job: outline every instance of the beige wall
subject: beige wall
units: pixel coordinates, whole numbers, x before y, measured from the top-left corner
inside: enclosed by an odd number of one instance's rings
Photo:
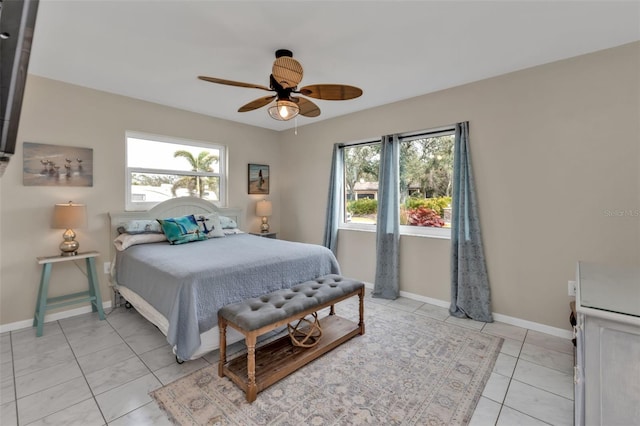
[[[573,279],[577,259],[616,264],[640,264],[640,219],[636,216],[607,216],[604,211],[640,211],[640,42],[442,91],[339,118],[318,122],[293,131],[278,133],[35,77],[29,77],[18,140],[93,148],[95,163],[93,188],[29,187],[22,186],[22,143],[0,182],[0,326],[32,318],[40,271],[34,257],[55,254],[62,233],[49,227],[53,204],[70,200],[88,204],[89,228],[77,231],[83,250],[98,250],[103,254],[98,260],[103,298],[109,298],[106,276],[101,273],[111,245],[106,212],[124,210],[124,131],[131,130],[226,144],[229,148],[229,206],[245,208],[248,228],[257,229],[259,221],[253,214],[256,198],[246,194],[246,166],[251,162],[271,164],[271,198],[274,202],[274,216],[269,221],[282,238],[317,243],[322,240],[331,149],[334,142],[356,141],[390,133],[425,129],[470,120],[472,154],[495,312],[560,328],[568,328],[567,280]],[[449,300],[449,240],[402,236],[401,290],[440,300]],[[372,282],[375,274],[375,233],[340,231],[339,258],[344,274]],[[85,288],[84,274],[71,263],[54,266],[51,296]],[[319,107],[331,108],[329,101]]]
[[[640,127],[640,43],[635,43],[505,75],[303,127],[296,134],[287,131],[282,137],[282,162],[287,165],[282,183],[282,233],[284,237],[315,243],[322,241],[332,143],[356,141],[391,133],[427,129],[469,120],[470,124],[471,153],[475,177],[492,293],[492,310],[498,313],[559,328],[569,329],[567,281],[575,277],[575,265],[578,260],[627,265],[640,263]],[[449,240],[402,236],[401,241],[401,290],[441,300],[449,300]],[[372,282],[375,274],[375,233],[340,230],[338,256],[344,274]],[[622,217],[606,215],[606,210],[632,212]]]
[[[244,208],[246,229],[259,230],[259,218],[255,217],[255,201],[261,197],[247,195],[247,163],[269,164],[271,168],[271,192],[269,196],[274,202],[274,215],[269,221],[276,230],[279,226],[280,200],[279,183],[282,178],[278,136],[276,132],[187,112],[29,75],[23,107],[17,150],[0,182],[0,324],[7,324],[32,318],[40,275],[36,257],[57,254],[62,231],[49,228],[54,203],[70,201],[86,203],[88,210],[88,228],[76,230],[82,251],[97,250],[103,254],[97,259],[99,279],[104,300],[110,300],[107,276],[103,274],[102,263],[110,261],[111,239],[107,212],[124,210],[125,154],[125,131],[130,130],[228,145],[229,159],[229,206]],[[46,187],[22,186],[22,141],[92,148],[94,159],[94,187]],[[78,261],[79,269],[71,262],[53,265],[50,296],[85,290],[84,261]]]

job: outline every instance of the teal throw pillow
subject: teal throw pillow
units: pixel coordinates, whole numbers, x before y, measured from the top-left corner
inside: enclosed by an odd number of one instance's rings
[[[188,215],[180,217],[163,219],[156,219],[160,224],[167,239],[172,245],[182,244],[194,241],[206,240],[207,236],[201,232],[197,222],[193,215]]]

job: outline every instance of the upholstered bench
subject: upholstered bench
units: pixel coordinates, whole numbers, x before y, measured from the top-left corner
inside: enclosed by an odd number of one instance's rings
[[[220,336],[220,355],[218,371],[220,377],[227,376],[246,392],[247,401],[252,402],[256,399],[257,393],[358,334],[364,334],[364,283],[359,281],[332,274],[296,285],[289,289],[280,290],[258,297],[225,306],[219,310],[218,317]],[[316,317],[316,312],[330,306],[329,315],[318,320],[317,327],[322,330],[319,338],[312,346],[294,345],[291,335],[285,336],[256,349],[257,337],[277,328],[310,316]],[[228,325],[244,334],[247,348],[246,363],[242,355],[228,362],[226,358],[226,331]],[[355,295],[359,296],[359,320],[358,324],[335,315],[335,304]],[[315,323],[309,322],[309,329],[313,328]],[[260,368],[256,372],[256,365]]]

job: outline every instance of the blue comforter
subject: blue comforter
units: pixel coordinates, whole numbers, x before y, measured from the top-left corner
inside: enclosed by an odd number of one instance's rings
[[[331,251],[322,246],[271,239],[245,234],[241,234],[178,245],[171,245],[167,242],[136,245],[116,254],[116,278],[118,285],[125,286],[139,295],[169,320],[167,339],[181,359],[189,359],[201,344],[200,334],[217,325],[217,312],[222,306],[291,286],[330,273],[340,274],[338,262]]]

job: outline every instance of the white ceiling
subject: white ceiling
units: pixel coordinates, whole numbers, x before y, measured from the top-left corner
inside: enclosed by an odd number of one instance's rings
[[[293,127],[295,121],[279,122],[268,117],[266,107],[239,114],[236,109],[250,101],[267,95],[265,91],[207,83],[197,79],[198,74],[267,86],[276,48],[288,48],[304,68],[304,77],[300,85],[335,83],[354,85],[364,89],[363,97],[347,101],[314,101],[323,112],[316,118],[298,117],[298,126],[557,60],[640,40],[640,1],[403,1],[310,1],[114,0],[40,0],[29,72],[37,75],[260,127],[281,130]]]

